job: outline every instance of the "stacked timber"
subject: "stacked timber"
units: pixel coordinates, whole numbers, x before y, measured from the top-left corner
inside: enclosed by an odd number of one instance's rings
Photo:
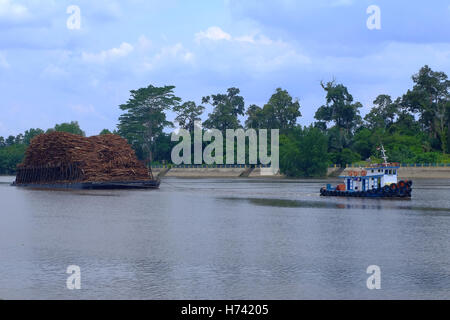
[[[139,161],[134,152],[125,139],[113,134],[89,137],[88,138],[64,132],[53,132],[48,134],[42,134],[34,138],[27,149],[23,163],[19,164],[17,170],[16,184],[43,183],[103,182],[124,181],[144,181],[153,179],[151,172],[146,167],[143,162]]]

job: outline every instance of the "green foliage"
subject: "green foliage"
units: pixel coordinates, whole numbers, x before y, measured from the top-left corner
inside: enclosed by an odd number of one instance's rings
[[[247,112],[248,118],[246,122],[246,128],[271,129],[278,129],[282,132],[284,132],[295,127],[298,119],[301,115],[299,101],[296,99],[294,100],[288,91],[277,88],[275,93],[271,97],[268,102],[263,108],[253,105],[250,106]]]
[[[162,134],[164,127],[173,127],[173,124],[167,120],[165,111],[169,110],[175,107],[180,103],[181,99],[174,95],[174,86],[157,87],[150,85],[148,87],[130,91],[131,97],[126,104],[120,105],[120,109],[127,112],[120,116],[118,128],[119,134],[127,139],[129,143],[133,146],[139,156],[145,159],[149,162],[153,161],[156,148],[156,140]]]
[[[419,121],[425,131],[428,131],[430,138],[439,139],[441,151],[445,154],[448,150],[448,138],[450,111],[450,82],[447,75],[443,72],[436,72],[426,65],[416,74],[412,77],[414,84],[413,89],[408,91],[402,98],[404,107],[411,112],[419,114]]]
[[[77,121],[71,121],[70,123],[66,123],[56,124],[54,128],[53,129],[49,129],[48,128],[47,133],[54,131],[59,132],[64,132],[85,136],[85,132],[82,130],[81,129]]]
[[[290,177],[321,177],[326,175],[328,165],[327,142],[326,136],[318,129],[311,126],[303,128],[299,127],[292,129],[288,135],[280,135],[280,171]]]
[[[361,161],[361,155],[347,148],[345,148],[340,152],[332,153],[331,152],[329,156],[332,164],[338,164],[344,167],[349,164],[352,164]]]
[[[391,97],[387,95],[382,94],[377,97],[374,102],[374,106],[368,114],[364,118],[367,124],[370,129],[375,129],[379,128],[386,129],[393,124],[396,116],[398,114],[399,106],[397,103],[393,103]]]
[[[358,110],[363,106],[360,102],[353,103],[353,97],[345,86],[341,84],[336,84],[333,80],[325,85],[321,83],[322,87],[326,92],[326,105],[321,106],[316,112],[315,117],[318,120],[327,123],[332,122],[340,129],[344,129],[348,133],[352,133],[362,121]]]
[[[238,88],[229,88],[226,94],[220,94],[208,96],[202,98],[202,103],[211,105],[214,107],[213,112],[208,115],[208,119],[203,124],[204,127],[210,129],[217,129],[223,132],[227,129],[236,129],[242,127],[238,118],[239,115],[244,115],[245,106],[243,97],[239,95],[240,91]]]
[[[111,131],[107,129],[103,129],[99,134],[99,135],[103,135],[112,134],[112,132]]]
[[[14,174],[16,169],[17,164],[18,164],[23,160],[25,152],[27,146],[24,144],[14,144],[0,148],[0,174]]]
[[[44,130],[38,128],[34,129],[32,128],[26,131],[25,130],[23,142],[24,143],[27,145],[29,145],[32,139],[37,136],[44,133]]]
[[[177,113],[177,117],[175,119],[179,124],[181,128],[185,129],[193,133],[195,122],[201,120],[200,116],[201,116],[205,108],[204,106],[200,105],[197,106],[195,102],[189,101],[182,104],[183,105],[178,105],[173,108],[173,111]]]

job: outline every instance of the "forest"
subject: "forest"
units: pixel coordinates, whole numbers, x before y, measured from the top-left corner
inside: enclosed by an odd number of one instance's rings
[[[354,99],[346,86],[334,80],[321,84],[325,95],[324,105],[318,106],[315,116],[315,121],[308,126],[300,126],[297,121],[302,117],[300,101],[281,88],[276,89],[265,105],[247,105],[238,88],[230,88],[224,93],[211,94],[202,98],[199,104],[193,101],[184,101],[175,94],[175,86],[156,87],[151,85],[130,92],[130,99],[119,107],[123,112],[115,129],[104,129],[99,134],[115,133],[127,139],[140,159],[150,164],[170,163],[171,150],[178,142],[172,142],[170,132],[176,125],[167,119],[168,112],[175,113],[178,127],[193,131],[195,121],[200,121],[207,105],[213,108],[202,125],[203,130],[216,129],[223,131],[227,129],[280,129],[280,168],[282,173],[292,177],[317,177],[324,176],[329,165],[336,164],[342,166],[369,161],[378,162],[380,157],[378,147],[383,144],[391,161],[403,163],[450,163],[450,81],[444,72],[434,71],[428,66],[423,66],[412,78],[411,88],[401,96],[394,98],[386,94],[379,94],[367,114],[361,115],[362,104]],[[34,128],[16,136],[0,137],[0,174],[14,174],[16,165],[22,161],[26,148],[33,137],[46,132],[61,131],[85,135],[77,121],[71,121],[46,130]]]

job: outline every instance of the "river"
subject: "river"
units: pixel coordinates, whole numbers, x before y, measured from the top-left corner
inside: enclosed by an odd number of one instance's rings
[[[319,188],[330,181],[310,180],[213,179],[163,179],[160,190],[124,191],[58,191],[25,189],[9,186],[14,177],[0,177],[0,299],[450,299],[450,180],[415,180],[412,200],[343,199],[318,197]],[[81,273],[81,290],[66,289],[68,265],[79,265]],[[381,290],[369,290],[366,283],[369,276],[366,271],[371,264],[380,267]]]

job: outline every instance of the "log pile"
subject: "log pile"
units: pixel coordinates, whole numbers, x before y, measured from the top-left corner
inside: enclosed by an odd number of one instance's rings
[[[132,181],[143,181],[153,179],[152,175],[142,162],[137,159],[135,153],[124,138],[113,134],[91,137],[87,138],[69,133],[59,132],[55,132],[47,134],[42,134],[34,138],[27,149],[23,163],[18,165],[16,183],[52,183],[85,182]]]

